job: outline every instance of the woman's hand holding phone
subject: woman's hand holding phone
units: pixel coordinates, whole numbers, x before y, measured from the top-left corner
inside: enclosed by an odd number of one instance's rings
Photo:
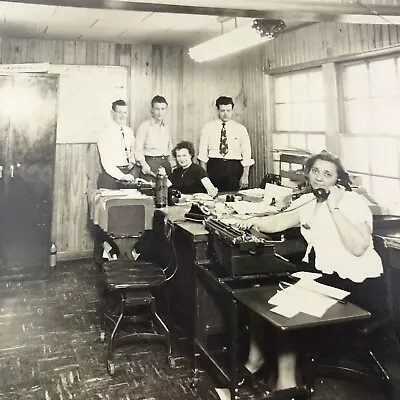
[[[329,188],[329,194],[327,199],[327,203],[329,210],[332,210],[338,207],[338,205],[342,198],[344,194],[345,190],[345,187],[336,185]]]

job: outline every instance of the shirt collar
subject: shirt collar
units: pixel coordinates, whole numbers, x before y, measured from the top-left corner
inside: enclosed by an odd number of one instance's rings
[[[233,120],[229,120],[226,122],[225,123],[225,126],[229,125],[232,121]],[[218,120],[221,125],[222,127],[222,125],[224,122],[225,121],[223,121],[220,119],[218,119]]]
[[[157,125],[166,126],[166,125],[165,121],[163,121],[160,123],[157,122],[157,120],[156,122],[154,118],[151,118],[150,121],[150,125],[153,126]]]

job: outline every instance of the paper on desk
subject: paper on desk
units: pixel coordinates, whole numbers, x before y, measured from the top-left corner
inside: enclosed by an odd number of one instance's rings
[[[266,203],[270,204],[273,198],[277,201],[282,200],[286,197],[291,195],[294,189],[283,186],[282,186],[266,183],[263,201],[268,202]]]
[[[272,213],[272,214],[277,212],[277,208],[269,205],[271,204],[267,202],[260,202],[238,201],[234,201],[236,202],[225,203],[230,207],[238,214],[257,214]]]
[[[278,314],[288,318],[292,318],[293,317],[299,313],[299,310],[294,307],[290,306],[283,305],[279,305],[269,310],[271,311]]]
[[[299,272],[292,273],[291,276],[296,278],[303,279],[315,280],[321,277],[322,275],[323,274],[310,272],[304,271],[297,271]]]
[[[316,317],[321,318],[330,307],[337,303],[338,301],[323,294],[324,293],[342,299],[349,293],[339,289],[320,284],[311,280],[305,280],[301,280],[295,284],[280,291],[269,300],[268,303],[279,307],[278,311],[282,311],[287,314],[291,311],[294,315],[298,312],[302,312]]]
[[[336,298],[337,299],[343,299],[350,294],[350,292],[330,286],[322,284],[313,280],[306,279],[302,279],[298,282],[297,282],[295,286],[300,286],[307,289],[307,290],[317,292],[323,295],[331,296]]]

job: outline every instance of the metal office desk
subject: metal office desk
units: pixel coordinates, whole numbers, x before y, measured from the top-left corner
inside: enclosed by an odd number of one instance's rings
[[[195,329],[193,342],[192,367],[195,380],[198,369],[198,357],[203,356],[207,363],[212,366],[229,387],[232,399],[238,399],[242,398],[238,387],[239,373],[238,352],[239,348],[238,337],[238,307],[243,306],[255,313],[281,332],[341,323],[370,318],[370,313],[351,303],[342,304],[338,303],[332,307],[320,318],[315,317],[301,313],[292,318],[286,318],[270,311],[274,307],[268,304],[268,300],[276,293],[279,277],[263,275],[244,277],[240,279],[228,277],[221,277],[218,272],[218,267],[212,264],[206,265],[195,263],[194,270],[194,325]],[[217,299],[226,311],[226,320],[229,327],[229,344],[228,348],[229,358],[229,366],[224,365],[207,347],[207,335],[204,327],[199,324],[203,319],[197,314],[201,309],[199,302],[199,282]],[[308,398],[311,394],[310,387],[300,387],[296,390],[290,391],[289,398],[293,398],[296,394]],[[269,394],[268,399],[282,399],[282,393],[276,392]],[[254,283],[261,286],[254,288]]]

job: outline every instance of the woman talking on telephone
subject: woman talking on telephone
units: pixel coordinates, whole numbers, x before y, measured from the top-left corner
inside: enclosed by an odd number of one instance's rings
[[[264,233],[281,232],[291,227],[300,226],[301,233],[307,243],[307,248],[302,269],[321,273],[324,275],[317,281],[350,291],[351,295],[350,300],[365,308],[358,300],[370,285],[376,284],[376,280],[383,272],[381,260],[373,248],[372,235],[372,216],[363,196],[351,191],[348,174],[345,170],[339,158],[326,151],[312,156],[305,162],[305,171],[311,191],[294,201],[288,209],[276,215],[250,219],[237,224],[243,228],[255,228]],[[278,355],[278,372],[277,389],[284,389],[296,386],[295,373],[296,356],[293,351],[281,348]],[[262,366],[264,359],[258,343],[252,339],[246,368],[253,374]]]

